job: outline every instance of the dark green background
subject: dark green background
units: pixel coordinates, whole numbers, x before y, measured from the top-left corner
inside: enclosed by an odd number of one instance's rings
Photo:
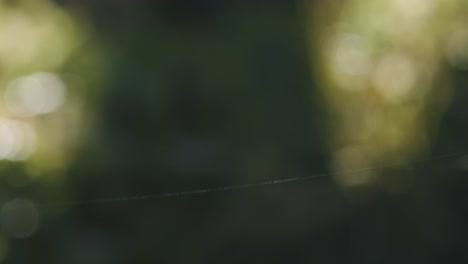
[[[328,172],[327,127],[328,118],[311,67],[305,20],[300,3],[292,1],[182,1],[66,1],[58,1],[66,9],[79,9],[87,15],[93,32],[89,40],[65,65],[63,72],[84,73],[90,84],[85,94],[89,96],[88,109],[96,121],[66,172],[64,186],[37,185],[19,190],[11,188],[8,193],[73,201],[182,191],[307,176]],[[356,199],[349,199],[329,176],[298,182],[189,196],[108,203],[96,203],[41,208],[41,227],[31,238],[11,240],[7,263],[296,263],[462,263],[468,262],[468,185],[467,170],[459,166],[460,157],[415,163],[416,176],[410,189],[401,194],[391,194],[378,190],[358,190]],[[467,124],[468,112],[466,108],[468,75],[463,71],[451,69],[455,82],[455,94],[433,143],[432,156],[468,150]],[[90,65],[91,47],[98,46],[101,63],[99,73]],[[93,87],[92,77],[100,76],[99,87]],[[56,195],[64,187],[66,195]]]

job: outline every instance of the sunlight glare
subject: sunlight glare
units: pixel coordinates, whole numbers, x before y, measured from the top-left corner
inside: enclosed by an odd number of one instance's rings
[[[397,53],[395,54],[389,54],[379,61],[375,70],[372,80],[378,92],[389,102],[400,102],[402,99],[407,98],[408,93],[414,88],[416,77],[416,67],[408,56]]]
[[[430,13],[434,8],[435,3],[434,0],[393,0],[393,2],[397,9],[402,13],[409,16],[414,17],[424,15]]]
[[[0,119],[0,159],[5,159],[13,161],[25,160],[31,155],[33,154],[36,148],[36,142],[37,136],[34,129],[28,124],[16,121],[5,119]]]
[[[372,67],[371,56],[370,58],[369,49],[366,43],[362,38],[362,37],[356,34],[348,34],[343,34],[337,37],[334,42],[334,47],[332,50],[331,59],[332,67],[338,72],[348,75],[363,75],[369,72]]]
[[[8,110],[17,115],[23,117],[27,117],[54,112],[64,104],[65,100],[65,84],[56,74],[41,72],[14,80],[8,86],[5,97]]]

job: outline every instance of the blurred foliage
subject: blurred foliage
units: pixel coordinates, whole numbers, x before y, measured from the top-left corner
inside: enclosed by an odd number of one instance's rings
[[[0,106],[0,113],[2,118],[0,126],[0,158],[10,160],[27,160],[23,164],[28,176],[47,176],[57,169],[64,168],[79,126],[81,99],[73,89],[68,91],[64,80],[71,78],[65,73],[61,72],[62,67],[68,58],[73,54],[83,41],[84,30],[71,15],[48,1],[25,1],[2,1],[0,8],[0,78],[2,102]],[[4,174],[10,174],[12,170],[16,170],[17,165],[6,162],[1,165]],[[66,104],[62,105],[66,98]],[[59,112],[53,113],[59,108]]]
[[[289,1],[137,0],[133,1],[85,0],[12,0],[0,2],[0,225],[0,263],[424,263],[462,263],[467,259],[468,213],[466,209],[467,166],[466,156],[440,157],[468,149],[466,99],[468,53],[467,4],[462,0],[314,1]],[[315,175],[324,174],[315,180],[181,197],[113,202],[91,202],[101,199],[193,190]],[[439,157],[428,162],[420,162],[425,157]]]
[[[446,63],[447,59],[452,63],[465,56],[466,50],[458,49],[459,54],[451,55],[457,48],[452,47],[468,44],[462,37],[458,37],[466,28],[464,1],[412,0],[408,1],[393,0],[389,1],[348,1],[339,5],[333,2],[322,5],[321,9],[311,9],[311,27],[316,28],[311,39],[313,50],[320,59],[316,61],[322,84],[322,92],[327,101],[327,108],[330,116],[329,127],[334,135],[329,146],[333,152],[333,163],[334,171],[354,170],[376,165],[400,163],[402,167],[408,167],[408,160],[421,157],[430,150],[430,143],[436,134],[439,121],[451,99],[452,87]],[[392,183],[381,182],[378,171],[362,173],[337,174],[337,179],[342,185],[349,186],[368,184],[380,185],[390,191],[400,191],[408,186],[411,173],[405,168],[401,172],[408,171],[404,177],[391,176]]]

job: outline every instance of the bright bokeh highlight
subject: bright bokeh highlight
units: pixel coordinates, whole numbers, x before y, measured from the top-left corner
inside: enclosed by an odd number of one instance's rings
[[[7,89],[5,98],[8,110],[17,115],[23,117],[29,117],[41,114],[51,113],[59,109],[65,102],[65,95],[66,91],[64,82],[57,75],[49,73],[37,73],[20,78],[11,82]]]

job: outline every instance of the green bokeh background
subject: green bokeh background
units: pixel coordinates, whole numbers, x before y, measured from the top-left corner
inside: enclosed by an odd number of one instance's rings
[[[468,191],[467,165],[463,156],[411,163],[413,179],[411,185],[402,192],[390,193],[378,188],[366,187],[345,190],[328,175],[312,180],[195,195],[101,203],[85,202],[91,200],[194,190],[308,176],[330,172],[330,138],[334,116],[328,112],[321,88],[319,72],[314,67],[315,54],[309,38],[311,28],[302,1],[168,1],[84,1],[62,0],[52,4],[58,14],[75,22],[63,25],[56,38],[65,38],[64,60],[59,63],[25,63],[1,76],[4,84],[15,77],[37,71],[54,71],[69,84],[69,100],[76,109],[33,119],[43,146],[30,160],[22,162],[0,161],[0,197],[3,205],[16,198],[33,200],[40,214],[38,229],[28,238],[13,238],[4,229],[0,236],[0,263],[368,263],[463,263],[468,260]],[[468,150],[467,129],[468,113],[466,109],[468,74],[447,64],[454,94],[434,134],[428,158]],[[23,1],[42,18],[52,14],[50,10],[42,11],[30,1]],[[68,143],[54,144],[57,138],[49,130],[59,130]],[[383,171],[389,175],[407,173],[391,167]],[[311,1],[311,6],[320,10],[322,1]],[[2,5],[10,7],[21,1],[3,1]],[[44,50],[55,49],[52,41]],[[84,204],[69,204],[82,200]]]

